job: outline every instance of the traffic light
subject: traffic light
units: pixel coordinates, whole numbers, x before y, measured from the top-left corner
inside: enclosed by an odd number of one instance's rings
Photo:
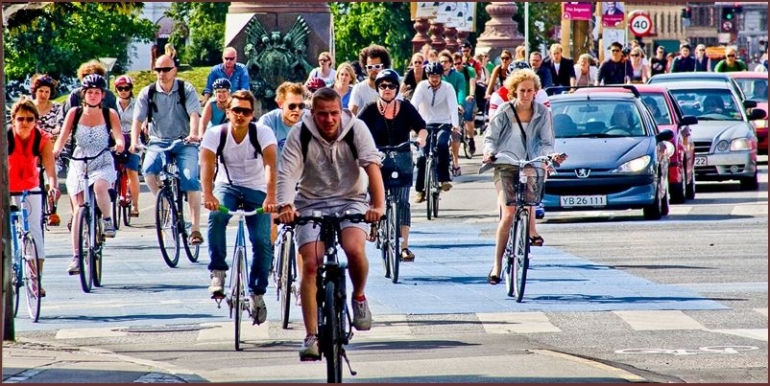
[[[691,19],[692,15],[692,11],[690,7],[686,7],[685,10],[685,18],[687,19]]]
[[[734,21],[736,12],[734,7],[723,7],[722,10],[722,18],[723,20]]]
[[[722,8],[721,22],[720,27],[720,32],[727,33],[732,33],[737,31],[736,7],[726,6]]]

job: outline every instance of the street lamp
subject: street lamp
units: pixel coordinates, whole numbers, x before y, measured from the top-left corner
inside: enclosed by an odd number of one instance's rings
[[[106,77],[108,87],[109,89],[110,79],[110,73],[115,64],[117,60],[117,58],[107,57],[102,57],[104,58],[99,58],[99,60],[106,68],[107,72]]]

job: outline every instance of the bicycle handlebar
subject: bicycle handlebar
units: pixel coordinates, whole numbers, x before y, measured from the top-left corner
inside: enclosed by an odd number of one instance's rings
[[[232,211],[226,207],[222,205],[220,205],[217,210],[221,213],[226,214],[237,216],[246,216],[246,217],[264,213],[264,209],[262,207],[249,211],[245,211],[241,209]]]
[[[497,153],[492,156],[492,159],[496,160],[500,157],[504,158],[519,166],[525,166],[533,163],[540,162],[544,161],[549,164],[553,162],[553,157],[549,155],[537,157],[531,160],[527,160],[515,159],[512,157],[502,153]],[[497,162],[494,163],[497,164]]]
[[[397,151],[404,147],[406,147],[409,145],[413,145],[416,147],[420,146],[418,142],[414,140],[410,140],[394,146],[382,146],[378,148],[379,151],[385,153],[392,151]]]
[[[200,143],[196,142],[187,142],[185,138],[180,138],[173,141],[165,148],[158,148],[158,146],[153,144],[144,145],[140,144],[135,147],[135,149],[140,150],[150,150],[158,152],[163,152],[172,150],[177,144],[182,143],[187,146],[200,146]]]
[[[366,222],[365,218],[365,214],[348,211],[341,213],[325,214],[319,210],[314,210],[308,215],[297,215],[294,222],[286,225],[294,226],[301,225],[305,225],[309,223],[333,225],[345,221],[349,221],[355,223]],[[274,221],[277,224],[282,224],[277,217]],[[381,219],[386,218],[383,215]]]
[[[78,161],[82,161],[86,162],[94,160],[99,157],[104,153],[111,150],[111,148],[107,147],[103,149],[96,155],[91,157],[75,157],[71,155],[69,156],[65,156],[65,158],[68,158],[72,160]]]

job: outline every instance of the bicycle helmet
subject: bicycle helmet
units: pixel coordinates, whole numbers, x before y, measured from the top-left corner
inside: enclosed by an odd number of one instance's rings
[[[376,77],[374,83],[375,83],[375,87],[379,87],[379,84],[384,81],[389,81],[397,86],[396,91],[400,86],[400,77],[398,73],[394,70],[390,69],[385,69],[380,71]]]
[[[312,93],[313,93],[319,89],[326,87],[326,83],[321,78],[315,77],[311,79],[305,84],[305,87]]]
[[[231,88],[231,83],[228,79],[224,78],[219,78],[214,81],[212,85],[212,89],[216,90],[219,89],[225,89],[230,90]]]
[[[444,71],[444,69],[442,65],[438,62],[431,62],[426,65],[425,70],[428,76],[429,75],[443,75]]]
[[[527,62],[523,61],[515,61],[510,64],[507,68],[508,73],[510,74],[516,71],[516,70],[525,69],[531,69],[531,67]]]
[[[128,85],[128,86],[133,87],[133,82],[132,78],[126,75],[122,75],[115,80],[114,85],[116,87]]]
[[[81,88],[84,90],[94,88],[105,90],[107,87],[107,83],[105,79],[101,75],[95,74],[91,74],[84,77],[81,83]]]

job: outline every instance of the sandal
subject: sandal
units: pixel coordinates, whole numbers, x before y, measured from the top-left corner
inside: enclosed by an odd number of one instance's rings
[[[413,262],[415,258],[414,254],[411,250],[407,248],[403,248],[400,255],[402,263],[403,262]]]
[[[201,233],[198,231],[192,231],[188,239],[191,245],[196,246],[201,244],[205,241],[204,240]]]
[[[453,176],[460,176],[461,174],[461,169],[458,165],[458,167],[454,167],[452,168],[452,172]]]
[[[539,235],[535,236],[531,236],[530,239],[530,245],[533,246],[542,246],[544,243],[544,239]]]
[[[130,217],[138,218],[140,214],[138,210],[134,211],[132,210],[130,214]]]
[[[488,283],[492,285],[496,285],[500,283],[501,282],[501,278],[500,277],[496,275],[492,275],[492,271],[491,269],[487,279]]]

